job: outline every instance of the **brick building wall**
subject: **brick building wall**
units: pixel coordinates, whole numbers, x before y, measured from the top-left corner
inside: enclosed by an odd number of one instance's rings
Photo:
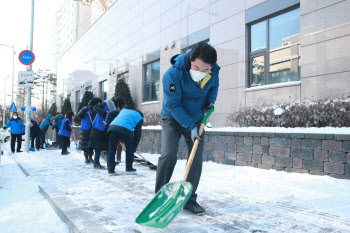
[[[308,173],[314,175],[328,175],[337,178],[350,179],[350,135],[326,134],[282,133],[236,132],[221,132],[207,131],[205,136],[204,161],[214,161],[218,163],[242,166],[250,166],[265,169],[272,169],[280,171],[303,173]],[[161,130],[148,129],[144,129],[141,141],[138,150],[146,153],[156,153],[160,154],[161,148]],[[185,142],[182,136],[179,143],[178,158],[183,159],[187,157],[187,150]]]

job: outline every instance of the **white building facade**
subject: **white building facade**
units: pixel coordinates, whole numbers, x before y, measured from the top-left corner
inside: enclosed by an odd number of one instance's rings
[[[84,90],[92,90],[95,95],[103,99],[110,98],[114,95],[115,84],[118,78],[126,78],[130,86],[133,99],[140,110],[144,112],[160,112],[163,98],[162,87],[162,76],[170,66],[170,58],[175,55],[187,51],[197,42],[207,41],[216,48],[218,55],[218,65],[221,66],[219,92],[211,122],[215,127],[223,126],[227,115],[243,108],[282,103],[302,102],[326,98],[337,98],[348,94],[350,86],[350,71],[347,64],[350,64],[350,25],[350,0],[323,1],[319,0],[290,0],[286,1],[270,0],[118,0],[60,57],[57,64],[58,88],[57,103],[60,108],[64,99],[69,96],[75,111]]]

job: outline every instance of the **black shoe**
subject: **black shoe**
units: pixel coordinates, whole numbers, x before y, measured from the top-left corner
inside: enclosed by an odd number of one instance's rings
[[[96,169],[107,169],[105,167],[99,164],[95,165],[95,163],[93,167]]]
[[[18,151],[16,152],[19,153],[24,152],[20,150]]]
[[[16,151],[11,151],[12,154],[16,153],[14,152]]]
[[[138,171],[136,169],[132,168],[131,169],[127,169],[124,171],[129,172],[133,172]]]
[[[189,211],[195,214],[199,215],[205,212],[205,209],[199,205],[196,201],[191,201],[191,200],[189,201],[185,204],[184,209]]]
[[[71,153],[67,151],[68,152],[61,152],[61,155],[67,155]]]
[[[119,161],[115,161],[115,166],[119,165],[121,163]]]
[[[109,174],[107,175],[111,176],[117,172],[114,171],[112,171],[107,173]]]

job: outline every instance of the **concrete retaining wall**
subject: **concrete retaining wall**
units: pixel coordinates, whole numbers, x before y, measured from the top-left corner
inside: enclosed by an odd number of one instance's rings
[[[323,134],[286,133],[232,132],[219,132],[207,131],[205,136],[204,161],[214,161],[218,163],[242,166],[250,166],[265,169],[273,169],[281,171],[304,173],[308,173],[314,175],[328,175],[337,178],[350,179],[350,135]],[[156,153],[160,154],[161,148],[161,130],[149,129],[144,129],[138,151],[146,153]],[[182,136],[179,143],[178,158],[183,159],[187,157],[187,148]]]

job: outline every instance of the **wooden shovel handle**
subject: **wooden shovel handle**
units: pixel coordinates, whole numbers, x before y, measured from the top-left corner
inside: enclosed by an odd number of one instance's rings
[[[192,149],[188,160],[186,166],[185,172],[182,180],[185,181],[187,180],[188,174],[190,170],[192,163],[198,147],[200,141],[201,140],[197,139],[195,141]],[[199,131],[199,136],[203,136],[202,135],[205,125],[206,124],[202,123],[201,124]],[[201,139],[204,140],[204,138]]]
[[[76,139],[73,127],[72,126],[73,135],[75,143],[76,145]]]
[[[91,123],[93,123],[92,120],[91,115],[90,117],[89,111],[87,112],[90,119]]]
[[[135,153],[138,155],[147,162],[149,162],[149,161],[136,151]],[[126,150],[122,142],[120,142],[120,146],[121,145],[123,150],[126,151]]]

